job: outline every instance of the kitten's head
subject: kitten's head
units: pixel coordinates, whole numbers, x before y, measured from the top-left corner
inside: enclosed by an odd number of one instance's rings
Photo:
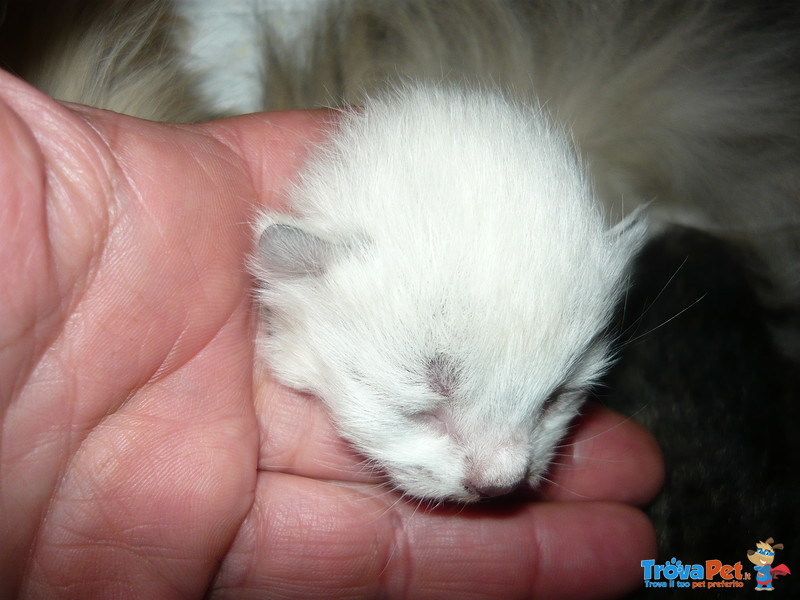
[[[535,485],[542,476],[588,388],[608,364],[609,344],[605,333],[615,305],[624,291],[627,266],[643,238],[643,224],[635,218],[607,230],[583,171],[563,136],[538,111],[532,114],[495,98],[492,105],[449,97],[443,103],[426,97],[423,104],[371,108],[353,117],[334,142],[310,167],[295,193],[299,216],[264,214],[259,225],[259,252],[254,269],[262,284],[258,295],[269,316],[261,351],[283,383],[315,393],[324,400],[342,434],[385,471],[396,486],[415,497],[463,501],[501,494],[527,480]],[[391,156],[381,158],[398,140],[402,142]],[[457,157],[442,160],[444,151]]]

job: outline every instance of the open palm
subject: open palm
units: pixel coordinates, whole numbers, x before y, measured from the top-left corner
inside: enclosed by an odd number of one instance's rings
[[[252,240],[250,224],[255,206],[280,204],[281,192],[301,162],[308,144],[324,136],[327,113],[256,115],[196,126],[162,125],[52,101],[5,73],[0,73],[0,528],[0,595],[34,598],[370,597],[491,598],[520,597],[613,597],[642,580],[637,560],[654,552],[650,523],[631,505],[647,501],[658,487],[661,467],[657,450],[645,432],[605,411],[593,409],[576,432],[545,494],[547,502],[423,509],[386,491],[335,435],[317,401],[277,386],[253,359],[254,326],[246,259]]]

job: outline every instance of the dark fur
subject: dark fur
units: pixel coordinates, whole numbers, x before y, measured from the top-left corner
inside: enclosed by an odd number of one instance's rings
[[[800,493],[798,470],[798,372],[782,358],[764,325],[768,313],[758,302],[739,250],[699,231],[675,228],[649,244],[636,263],[633,286],[620,316],[622,350],[619,362],[607,377],[600,400],[647,426],[660,442],[667,466],[664,491],[648,511],[658,531],[661,563],[675,556],[685,564],[717,559],[729,564],[742,560],[746,572],[749,568],[745,553],[757,541],[771,536],[790,541],[780,560],[794,567],[798,553],[797,504]],[[787,577],[781,581],[781,593],[795,584]],[[693,590],[693,594],[715,597],[713,590]],[[646,596],[667,597],[666,590],[653,590]],[[738,592],[721,589],[720,599]]]

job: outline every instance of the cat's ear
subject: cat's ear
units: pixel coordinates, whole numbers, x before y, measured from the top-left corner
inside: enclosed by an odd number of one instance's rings
[[[341,245],[325,240],[296,226],[278,223],[267,226],[261,234],[258,244],[258,257],[261,268],[270,275],[283,278],[292,278],[321,275],[340,252]]]

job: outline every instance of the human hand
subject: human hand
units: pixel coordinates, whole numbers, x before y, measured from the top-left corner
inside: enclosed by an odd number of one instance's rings
[[[651,525],[632,505],[648,502],[660,484],[661,462],[652,438],[631,423],[602,409],[592,409],[582,420],[543,493],[547,501],[424,509],[381,488],[334,432],[320,403],[277,385],[264,370],[254,367],[250,281],[244,266],[253,238],[249,223],[257,206],[280,206],[282,190],[301,163],[308,144],[324,137],[326,113],[310,112],[255,115],[195,126],[156,124],[50,100],[4,72],[0,75],[0,464],[0,594],[30,598],[412,597],[416,598],[615,597],[642,582],[638,560],[655,554]]]

